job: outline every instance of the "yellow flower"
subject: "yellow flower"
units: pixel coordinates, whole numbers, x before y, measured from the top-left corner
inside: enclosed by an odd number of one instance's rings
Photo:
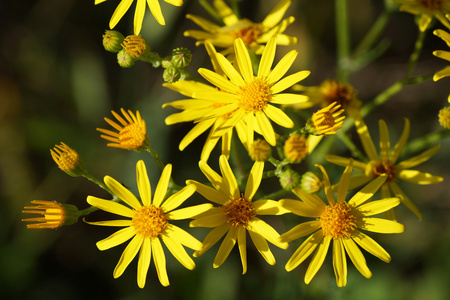
[[[50,149],[51,156],[60,169],[69,175],[74,177],[82,175],[86,173],[85,165],[83,161],[79,156],[77,152],[64,143],[61,142],[61,145],[57,145],[52,149]]]
[[[405,11],[415,15],[419,15],[419,29],[424,32],[428,27],[433,18],[438,19],[442,24],[450,29],[450,24],[449,20],[444,16],[450,13],[450,0],[392,0],[400,5],[400,11]]]
[[[297,43],[297,38],[283,34],[284,30],[292,23],[294,22],[295,18],[291,17],[282,20],[284,14],[291,4],[291,0],[282,0],[269,14],[261,23],[255,23],[247,19],[239,19],[225,3],[221,0],[215,0],[213,4],[217,13],[222,19],[225,26],[219,26],[201,17],[188,14],[186,17],[194,22],[204,30],[189,30],[184,32],[184,35],[194,38],[200,43],[207,41],[211,42],[215,47],[225,48],[222,54],[228,56],[234,53],[233,47],[235,39],[241,38],[246,46],[257,54],[261,54],[264,48],[263,44],[267,43],[273,36],[277,36],[277,43],[280,45],[291,45]]]
[[[105,121],[118,131],[118,133],[105,129],[97,128],[97,130],[107,135],[101,135],[102,138],[115,143],[108,143],[107,146],[130,150],[135,150],[139,151],[145,149],[149,144],[149,139],[146,133],[146,125],[138,110],[135,115],[128,109],[128,113],[121,107],[121,111],[126,120],[123,119],[120,115],[113,111],[111,111],[114,116],[121,124],[121,125],[105,117]]]
[[[146,8],[146,1],[151,12],[159,24],[165,25],[165,21],[160,7],[159,0],[137,0],[134,18],[134,34],[139,35],[141,30]],[[121,19],[128,10],[134,0],[121,0],[121,1],[114,12],[109,24],[111,30],[113,29]],[[166,2],[175,6],[181,6],[184,2],[181,0],[163,0]],[[95,0],[95,5],[99,4],[107,0]]]
[[[253,161],[266,161],[271,155],[271,148],[269,144],[265,141],[261,139],[256,139],[250,148],[248,152],[250,157]]]
[[[205,204],[174,210],[195,192],[195,186],[188,186],[164,200],[169,183],[172,168],[170,164],[166,165],[157,186],[152,201],[151,188],[144,162],[142,160],[137,163],[136,168],[137,185],[142,203],[127,189],[119,182],[107,175],[104,179],[105,183],[120,200],[124,201],[126,205],[92,196],[87,196],[87,202],[91,205],[105,211],[131,219],[126,219],[92,222],[86,222],[93,225],[125,227],[97,243],[98,249],[103,251],[119,245],[131,239],[124,251],[113,273],[114,278],[120,277],[133,259],[139,253],[137,272],[137,283],[140,288],[144,288],[152,255],[159,280],[164,287],[169,285],[166,267],[166,260],[161,241],[161,239],[174,257],[185,267],[191,270],[195,268],[195,264],[186,252],[183,246],[196,250],[201,249],[202,244],[188,233],[182,229],[170,223],[170,221],[190,218],[211,208],[211,204]]]
[[[29,213],[43,215],[41,217],[22,219],[22,221],[31,222],[41,222],[39,223],[31,224],[27,224],[27,228],[34,229],[52,229],[60,227],[64,225],[70,225],[76,223],[80,215],[78,210],[74,205],[61,204],[55,201],[34,200],[30,202],[38,206],[29,206],[25,207],[23,213]]]
[[[192,89],[187,93],[183,93],[195,99],[183,100],[165,104],[185,110],[180,113],[170,115],[165,121],[167,125],[183,122],[199,122],[180,143],[180,151],[207,129],[213,126],[202,153],[202,160],[206,161],[218,140],[231,132],[233,128],[237,129],[240,138],[248,150],[253,143],[255,130],[261,134],[270,145],[275,146],[276,142],[275,132],[269,120],[273,121],[283,127],[291,128],[295,125],[290,118],[280,109],[272,104],[291,104],[308,101],[308,98],[302,95],[290,94],[282,92],[309,75],[310,71],[301,71],[281,79],[285,74],[294,61],[297,55],[297,51],[291,51],[271,70],[275,54],[276,39],[272,38],[267,45],[262,56],[258,71],[258,76],[254,76],[250,57],[244,43],[241,39],[236,39],[235,44],[237,63],[237,69],[222,55],[216,52],[217,68],[222,69],[220,73],[201,68],[199,72],[202,76],[216,87],[200,84],[185,84]],[[184,85],[184,82],[178,82],[179,86]],[[223,72],[227,77],[222,76]]]
[[[405,118],[405,125],[399,140],[392,151],[390,141],[388,128],[384,120],[379,120],[380,140],[380,155],[378,155],[373,141],[366,125],[362,119],[357,120],[355,124],[364,149],[366,154],[370,162],[354,161],[354,168],[365,173],[352,176],[350,189],[360,186],[381,175],[387,174],[388,178],[381,189],[382,198],[389,198],[391,194],[390,189],[398,197],[405,206],[422,219],[422,213],[397,184],[398,180],[402,180],[422,185],[437,183],[443,181],[442,177],[419,171],[409,169],[426,161],[439,150],[439,144],[429,149],[418,155],[401,162],[397,162],[400,155],[407,141],[410,130],[410,124],[409,120]],[[326,158],[329,162],[342,166],[346,166],[351,159],[333,155],[327,155]],[[390,219],[395,219],[395,215],[392,209],[387,215]]]
[[[450,35],[448,32],[438,29],[440,30],[436,30],[432,33],[439,37],[446,42],[447,46],[450,47]],[[450,76],[450,66],[448,66],[443,69],[435,73],[433,80],[436,81],[444,77]],[[433,55],[445,60],[450,61],[450,52],[448,51],[438,50],[433,52]],[[450,96],[449,98],[449,103],[450,101]]]
[[[450,106],[448,107],[446,107],[440,110],[438,115],[440,124],[443,128],[450,129]]]
[[[278,207],[278,202],[271,200],[261,200],[253,202],[253,198],[260,185],[263,173],[264,163],[259,161],[255,162],[250,172],[245,191],[244,193],[240,193],[236,179],[225,156],[221,155],[219,161],[222,177],[218,174],[203,161],[199,162],[200,169],[212,184],[213,188],[192,180],[187,181],[188,186],[195,186],[198,192],[210,201],[219,205],[198,216],[189,225],[193,227],[204,227],[213,228],[204,240],[202,248],[194,253],[194,257],[200,256],[213,246],[225,235],[214,261],[214,268],[219,267],[226,259],[237,241],[243,269],[243,274],[247,272],[246,235],[247,230],[255,246],[266,261],[271,265],[275,264],[275,259],[266,242],[268,241],[280,248],[287,249],[288,243],[278,241],[279,234],[269,225],[258,217],[258,215],[277,215],[287,212]]]
[[[380,233],[400,233],[404,231],[404,226],[394,221],[371,217],[398,205],[401,201],[397,198],[388,198],[366,203],[387,179],[386,175],[380,176],[363,188],[346,202],[346,198],[350,181],[352,166],[352,159],[349,163],[344,172],[338,185],[337,198],[335,199],[326,171],[321,165],[317,165],[322,171],[324,178],[325,192],[328,205],[316,195],[309,194],[298,188],[293,192],[303,201],[287,199],[280,200],[280,205],[299,216],[314,218],[314,220],[301,223],[280,236],[280,241],[287,242],[311,234],[294,253],[285,266],[287,271],[291,271],[299,265],[312,254],[312,259],[306,272],[304,280],[306,284],[310,282],[322,265],[329,249],[331,241],[333,241],[332,250],[333,265],[337,284],[340,288],[347,284],[347,265],[346,252],[360,273],[368,279],[373,275],[367,266],[365,258],[358,246],[387,263],[392,258],[378,243],[360,230],[365,230]]]
[[[287,158],[289,162],[294,163],[299,163],[307,156],[308,152],[308,144],[304,134],[300,135],[296,133],[292,133],[289,137],[285,142],[284,146],[283,148],[285,157]]]
[[[321,109],[315,113],[313,115],[311,119],[311,125],[306,125],[312,128],[311,134],[318,135],[329,135],[336,134],[336,131],[342,128],[343,122],[346,116],[339,116],[344,113],[344,109],[337,110],[342,106],[334,102],[326,107]]]

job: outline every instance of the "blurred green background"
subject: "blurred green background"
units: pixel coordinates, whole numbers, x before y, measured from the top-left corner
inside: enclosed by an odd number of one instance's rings
[[[22,209],[32,200],[54,200],[77,205],[80,209],[87,207],[86,196],[108,197],[102,189],[81,178],[71,178],[59,170],[51,158],[49,149],[63,141],[79,152],[91,173],[100,178],[108,174],[135,190],[135,165],[138,159],[145,159],[152,185],[156,186],[160,171],[148,154],[108,148],[95,128],[108,128],[102,117],[111,117],[110,109],[139,109],[146,122],[152,147],[159,152],[163,161],[174,165],[174,180],[181,185],[187,179],[206,180],[196,166],[204,137],[180,153],[177,144],[193,125],[189,124],[166,126],[163,119],[176,110],[160,108],[163,103],[184,98],[178,94],[162,87],[162,71],[142,62],[129,69],[122,69],[117,65],[115,55],[102,50],[101,37],[118,2],[110,0],[95,6],[93,1],[25,0],[0,2],[0,184],[0,299],[9,299],[345,299],[425,299],[432,300],[449,299],[450,248],[449,199],[449,140],[442,141],[440,152],[418,169],[447,178],[444,182],[434,186],[401,185],[424,212],[424,220],[419,222],[414,215],[402,207],[398,210],[398,218],[407,228],[402,235],[372,235],[393,257],[389,265],[365,253],[373,278],[367,281],[349,262],[348,286],[337,289],[329,253],[322,268],[308,286],[302,282],[307,263],[287,274],[283,266],[301,242],[295,240],[287,251],[273,248],[278,265],[268,266],[252,246],[248,247],[249,271],[243,276],[237,249],[233,250],[226,262],[218,269],[211,268],[217,246],[195,261],[198,267],[193,271],[186,270],[166,251],[170,286],[165,288],[160,285],[152,262],[145,289],[139,289],[136,283],[136,259],[119,279],[113,279],[112,272],[123,250],[123,245],[104,252],[99,252],[94,243],[116,231],[112,228],[90,226],[82,222],[55,230],[27,230]],[[302,84],[315,85],[335,76],[334,0],[295,0],[285,16],[295,15],[296,21],[286,32],[299,38],[297,46],[277,48],[277,60],[293,48],[300,53],[290,72],[307,69],[313,72]],[[437,114],[442,107],[448,106],[449,77],[436,82],[428,82],[406,88],[369,116],[366,121],[375,140],[378,135],[378,117],[387,121],[394,143],[402,130],[404,116],[412,121],[411,140],[439,129]],[[362,101],[367,102],[402,77],[417,34],[413,15],[396,12],[383,35],[391,46],[380,59],[351,76],[350,81],[357,90]],[[207,16],[197,2],[187,0],[180,9],[161,2],[167,25],[163,27],[156,23],[147,8],[142,33],[153,50],[165,57],[177,46],[189,47],[194,57],[189,69],[194,75],[199,66],[210,66],[203,47],[196,47],[192,39],[182,36],[185,29],[198,29],[194,23],[184,18],[185,13]],[[356,45],[380,14],[383,3],[377,0],[348,0],[352,43]],[[425,41],[426,45],[417,65],[415,76],[432,73],[444,67],[446,62],[433,56],[431,51],[447,49],[445,43],[429,32]],[[241,1],[242,15],[259,23],[276,4],[276,0],[252,1]],[[269,219],[278,232],[284,232],[300,221],[294,215]],[[115,29],[127,35],[132,33],[134,4]],[[329,165],[335,183],[342,169]],[[192,233],[201,240],[208,231],[199,228]],[[94,213],[88,220],[108,219],[108,215]],[[203,201],[200,197],[193,197],[192,203]],[[276,180],[269,183],[277,190]]]

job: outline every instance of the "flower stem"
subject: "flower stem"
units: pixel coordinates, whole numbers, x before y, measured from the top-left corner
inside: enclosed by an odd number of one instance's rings
[[[426,33],[428,31],[421,31],[419,30],[418,36],[415,43],[414,50],[410,57],[408,65],[408,68],[406,73],[405,78],[410,78],[413,71],[415,67],[422,50]]]
[[[343,82],[347,82],[349,74],[349,60],[350,44],[349,31],[347,9],[347,0],[335,0],[336,18],[336,28],[337,50],[337,77],[339,81]]]
[[[419,152],[426,148],[428,148],[436,144],[445,138],[449,137],[450,135],[450,130],[444,129],[429,134],[416,139],[408,143],[405,147],[402,152],[403,153],[401,154],[406,156],[410,154]]]

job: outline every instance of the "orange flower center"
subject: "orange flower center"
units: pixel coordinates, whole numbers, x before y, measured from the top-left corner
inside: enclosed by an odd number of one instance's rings
[[[334,102],[341,105],[344,108],[348,107],[352,100],[355,94],[353,88],[347,84],[338,83],[334,81],[331,81],[324,84],[322,88],[322,92],[325,99],[328,105]]]
[[[380,162],[376,165],[374,165],[372,170],[374,175],[378,177],[379,175],[386,174],[388,175],[388,177],[385,183],[387,183],[395,179],[395,173],[396,171],[395,166],[388,162],[384,161],[383,161],[381,162]]]
[[[337,204],[328,206],[320,216],[320,220],[324,235],[330,236],[334,239],[341,238],[350,238],[351,234],[356,228],[356,217],[352,214],[352,210],[348,203],[337,203]]]
[[[262,30],[262,26],[259,24],[254,24],[248,27],[242,28],[234,32],[234,37],[235,39],[240,38],[242,39],[245,45],[249,46],[249,45],[257,40],[261,34]]]
[[[144,129],[139,125],[135,123],[132,123],[127,125],[121,130],[120,131],[119,136],[120,144],[123,145],[131,146],[135,149],[141,147],[143,144],[146,138],[146,133]]]
[[[317,127],[325,126],[330,128],[334,126],[335,125],[335,121],[333,115],[329,112],[324,112],[321,117],[322,117],[316,126]]]
[[[244,86],[240,87],[238,93],[238,100],[239,106],[247,112],[254,112],[259,111],[265,108],[267,104],[271,99],[271,90],[269,84],[264,79],[255,78],[252,82],[248,83]]]
[[[425,8],[431,10],[438,10],[442,9],[443,4],[442,2],[444,1],[440,0],[420,0],[420,5]]]
[[[164,228],[168,223],[161,209],[152,205],[148,206],[143,206],[139,209],[135,210],[132,218],[132,222],[131,226],[135,229],[137,234],[143,235],[145,237],[149,237],[154,238],[160,235]]]
[[[226,216],[227,214],[228,222],[233,227],[243,226],[247,225],[250,219],[255,215],[253,211],[253,207],[251,201],[246,200],[241,194],[241,197],[232,201],[229,205],[224,205],[225,211]]]

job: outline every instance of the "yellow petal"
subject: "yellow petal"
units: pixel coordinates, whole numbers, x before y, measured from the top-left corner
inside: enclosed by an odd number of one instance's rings
[[[230,196],[226,195],[222,192],[218,191],[215,189],[192,180],[188,180],[186,183],[189,185],[195,185],[196,187],[196,191],[211,202],[216,203],[220,205],[224,205],[226,202],[230,200]]]
[[[280,199],[279,202],[280,206],[289,211],[297,215],[307,217],[316,217],[316,218],[320,217],[325,207],[325,205],[318,207],[313,207],[302,201],[297,200],[285,199]],[[304,193],[308,195],[310,194]]]
[[[258,126],[261,131],[261,133],[265,139],[270,145],[275,146],[276,144],[276,137],[275,132],[270,122],[267,117],[263,112],[259,111],[255,113],[256,120]]]
[[[202,17],[189,14],[188,15],[187,13],[186,18],[191,20],[204,30],[210,32],[216,32],[220,31],[221,27],[206,19]],[[185,34],[186,36],[186,31]]]
[[[136,171],[137,183],[140,196],[144,206],[149,206],[151,203],[151,187],[146,168],[144,163],[141,159],[137,164],[136,167]]]
[[[249,231],[250,236],[255,246],[259,252],[266,261],[268,264],[273,265],[275,264],[275,259],[270,249],[266,240],[259,234],[255,232],[251,231]]]
[[[226,186],[228,191],[228,193],[232,198],[236,199],[240,197],[240,194],[238,185],[235,177],[226,157],[227,156],[221,155],[219,159],[219,164],[221,172],[222,173],[224,186]]]
[[[151,11],[157,22],[161,25],[165,25],[165,21],[162,13],[160,5],[158,0],[147,0],[147,3]],[[168,281],[167,282],[168,284]]]
[[[346,167],[340,180],[338,185],[337,196],[337,203],[344,203],[349,188],[350,180],[352,172],[353,161],[351,158],[347,167]]]
[[[358,217],[375,215],[376,214],[382,213],[386,211],[399,205],[400,203],[400,199],[395,197],[396,198],[385,198],[381,200],[374,201],[361,205],[354,209],[354,215]]]
[[[438,183],[443,181],[443,177],[439,176],[436,176],[428,173],[422,172],[415,170],[401,170],[400,172],[395,175],[400,179],[418,184],[424,185]]]
[[[183,246],[175,239],[173,239],[165,235],[161,235],[161,237],[164,243],[169,250],[176,259],[186,268],[190,270],[192,270],[195,268],[195,264],[191,257],[189,256]]]
[[[196,191],[196,185],[188,185],[178,192],[170,196],[161,206],[162,209],[164,213],[165,213],[169,212],[178,207],[188,198]]]
[[[238,87],[230,81],[215,72],[211,71],[207,69],[199,69],[198,71],[200,75],[201,75],[208,81],[222,90],[227,92],[230,93],[236,94],[238,90]]]
[[[160,282],[163,286],[167,286],[170,285],[169,280],[167,274],[166,264],[166,260],[164,252],[160,241],[159,238],[155,238],[151,240],[152,246],[152,254],[154,258],[155,265],[157,272],[158,278]]]
[[[433,147],[425,151],[420,154],[409,159],[403,161],[396,165],[397,169],[408,169],[416,166],[428,160],[440,149],[440,145],[438,144]]]
[[[237,86],[243,86],[246,84],[244,80],[241,75],[235,68],[222,54],[218,53],[216,55],[216,59],[218,62],[223,71],[227,76],[230,80],[231,82]]]
[[[194,251],[193,257],[197,257],[203,254],[222,238],[227,232],[230,228],[228,224],[224,223],[210,231],[203,241],[203,245],[201,249],[195,252]]]
[[[251,201],[252,199],[259,187],[261,182],[262,176],[264,169],[264,162],[256,161],[258,162],[255,162],[250,172],[249,177],[247,181],[244,197],[248,200]]]
[[[245,274],[247,271],[247,261],[246,242],[246,231],[244,227],[238,227],[237,230],[237,235],[238,247],[241,259],[243,269],[242,274]]]
[[[410,123],[409,119],[405,118],[404,120],[405,122],[403,130],[398,142],[395,146],[393,151],[392,151],[390,159],[389,159],[392,164],[395,164],[403,149],[408,139],[410,131]]]
[[[382,233],[400,233],[404,232],[404,225],[394,221],[383,219],[369,217],[371,218],[359,218],[358,221],[358,228],[369,231],[373,232]]]
[[[371,198],[385,182],[388,176],[386,174],[382,174],[373,180],[354,195],[348,202],[351,206],[356,207],[357,207],[365,202]]]
[[[237,38],[234,43],[234,47],[236,55],[236,59],[239,67],[240,72],[245,81],[248,83],[252,82],[254,78],[251,60],[247,49],[242,39],[238,38]]]
[[[167,192],[168,186],[171,176],[172,169],[172,165],[171,164],[167,164],[164,168],[159,181],[156,188],[153,200],[153,205],[157,207],[160,207],[163,200]]]
[[[274,229],[264,221],[258,218],[254,217],[254,219],[253,217],[248,225],[248,231],[252,231],[257,233],[266,239],[271,243],[278,247],[283,249],[287,249],[289,244],[285,242],[281,242],[279,239],[280,236],[276,230]]]
[[[293,128],[294,124],[293,122],[286,113],[285,113],[280,109],[276,107],[271,105],[267,105],[263,110],[267,117],[279,125],[286,128]]]
[[[122,0],[117,7],[114,12],[109,23],[110,29],[113,29],[117,24],[123,16],[127,11],[131,5],[133,1],[134,0]]]
[[[371,238],[365,234],[357,230],[356,229],[352,235],[352,239],[361,247],[368,252],[382,260],[387,263],[389,263],[391,259],[390,255],[375,241]]]
[[[144,0],[137,0],[135,11],[134,20],[134,33],[135,35],[139,35],[141,30],[146,8],[146,1]]]
[[[146,279],[151,260],[151,242],[149,237],[145,238],[144,239],[139,253],[138,264],[138,272],[137,279],[138,285],[141,289],[145,287]]]
[[[213,267],[216,268],[220,266],[225,261],[235,244],[237,239],[237,228],[233,227],[231,227],[228,232],[221,244],[214,260]]]
[[[291,212],[290,211],[280,206],[278,201],[277,201],[265,199],[263,200],[259,200],[252,203],[254,213],[257,215],[281,215],[287,213]]]
[[[258,71],[258,77],[264,79],[269,75],[274,59],[276,51],[276,39],[271,39],[267,44],[264,49],[259,66]]]
[[[275,83],[283,77],[289,69],[298,55],[298,51],[294,50],[292,50],[283,57],[268,76],[266,80],[271,85]]]
[[[366,153],[366,154],[370,160],[374,161],[378,160],[378,156],[373,142],[369,132],[367,126],[363,120],[361,119],[360,119],[355,121],[355,124],[364,149]]]
[[[310,256],[311,254],[316,248],[320,243],[323,237],[323,233],[322,230],[319,230],[305,240],[294,253],[286,264],[285,268],[288,272],[294,269],[303,262],[306,258]]]
[[[294,227],[288,231],[284,233],[279,237],[280,241],[285,242],[289,242],[312,233],[321,228],[321,224],[320,221],[309,221],[298,224]]]
[[[338,287],[342,287],[346,286],[347,280],[347,262],[345,254],[344,246],[342,242],[342,239],[335,239],[333,242],[333,265],[334,271],[336,278],[336,282]]]
[[[133,211],[129,208],[123,205],[113,201],[101,199],[96,197],[90,196],[87,197],[87,202],[91,205],[96,207],[102,210],[115,214],[127,217],[133,217]]]
[[[176,226],[168,223],[164,229],[164,234],[167,234],[168,237],[177,241],[183,245],[191,249],[196,250],[200,250],[202,247],[202,243],[190,234],[184,230]]]
[[[371,278],[372,274],[368,267],[364,256],[358,247],[352,239],[342,239],[345,249],[350,258],[355,266],[362,275],[367,278]]]
[[[121,227],[127,227],[131,225],[131,220],[113,220],[105,221],[89,222],[85,220],[83,221],[87,223],[87,224],[100,226],[104,226]]]
[[[324,261],[328,251],[329,246],[331,241],[331,237],[329,236],[324,236],[319,245],[313,256],[306,272],[304,280],[306,284],[309,284],[312,279],[318,271],[322,265]]]
[[[292,105],[300,103],[304,103],[308,101],[309,97],[305,95],[293,94],[287,93],[284,93],[280,94],[272,95],[271,98],[270,103],[275,104],[288,105]],[[312,101],[311,103],[311,107],[313,105]]]
[[[114,233],[108,237],[96,243],[97,248],[102,251],[106,250],[121,244],[127,241],[135,235],[136,233],[134,229],[130,227],[126,227],[126,228],[120,230]]]
[[[327,161],[337,165],[346,167],[349,164],[350,158],[345,158],[340,156],[332,155],[326,155],[325,157]],[[363,162],[357,160],[353,160],[353,169],[362,170],[360,171],[365,171],[366,167],[367,164]]]
[[[212,208],[212,204],[208,203],[204,203],[206,204],[201,204],[184,208],[179,209],[165,214],[166,219],[169,220],[180,220],[193,218],[200,214],[205,212]]]
[[[109,176],[105,176],[104,181],[105,183],[111,190],[115,195],[133,208],[138,210],[141,206],[141,205],[138,199],[133,194],[120,183],[116,180]]]
[[[418,207],[415,205],[403,191],[395,182],[390,182],[389,185],[395,195],[400,198],[401,202],[416,215],[419,219],[420,220],[422,220],[422,214]]]
[[[309,194],[305,192],[299,187],[291,191],[295,194],[308,205],[314,209],[321,212],[326,208],[326,204],[323,202],[321,198],[314,194]],[[284,207],[288,209],[292,209],[291,208],[295,209],[296,208],[292,206],[292,203],[282,202],[279,203]],[[285,206],[286,204],[290,206]]]
[[[277,82],[271,87],[272,94],[277,94],[291,87],[295,84],[309,76],[310,72],[311,71],[302,71],[298,72],[288,76]]]
[[[385,161],[389,160],[388,159],[390,148],[390,143],[389,132],[386,124],[384,120],[380,119],[379,121],[380,139],[380,154],[381,160]]]
[[[271,28],[278,24],[283,17],[286,11],[289,7],[291,3],[291,0],[281,0],[275,7],[267,16],[263,21],[262,24],[265,28]]]
[[[199,167],[202,172],[207,178],[213,186],[214,188],[218,190],[222,189],[223,183],[223,178],[216,172],[204,161],[199,161]],[[198,189],[198,187],[203,184],[201,184],[195,181],[190,181],[188,182],[196,183]]]
[[[327,199],[330,205],[334,205],[335,204],[335,200],[334,196],[330,182],[328,175],[326,171],[322,165],[318,164],[315,165],[315,166],[320,168],[322,172],[323,176],[324,188]]]
[[[116,278],[120,277],[131,262],[137,254],[143,242],[144,238],[142,235],[136,235],[130,242],[125,249],[122,254],[117,265],[116,266],[113,273],[113,277]]]

